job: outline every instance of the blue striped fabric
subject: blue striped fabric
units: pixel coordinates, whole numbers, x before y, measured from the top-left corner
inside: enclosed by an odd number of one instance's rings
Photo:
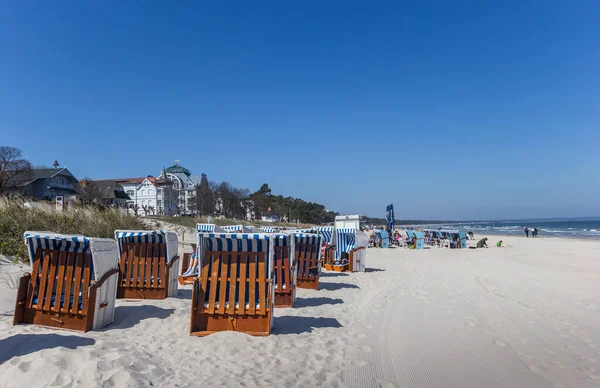
[[[274,233],[275,231],[276,230],[272,227],[268,226],[260,226],[260,230],[261,230],[266,233]]]
[[[331,243],[333,239],[334,228],[332,227],[317,227],[313,229],[322,237],[324,242],[331,244]]]
[[[339,229],[335,229],[336,261],[340,259],[342,253],[349,253],[356,248],[356,228],[341,228]]]
[[[119,255],[123,254],[122,253],[122,244],[127,243],[152,243],[150,244],[159,243],[165,243],[165,257],[167,257],[166,252],[166,243],[165,232],[161,230],[156,230],[152,231],[115,231],[115,239],[116,239],[119,251]]]
[[[196,226],[196,230],[199,232],[214,232],[215,230],[215,225],[213,224],[202,224],[198,223]]]
[[[34,233],[26,232],[23,237],[27,245],[31,264],[32,266],[35,258],[35,252],[38,247],[45,249],[55,249],[61,251],[89,254],[90,252],[90,242],[87,237],[79,235],[66,235],[47,233]]]
[[[250,229],[242,225],[227,225],[229,226],[225,226],[219,227],[223,230],[228,233],[248,233],[252,232]]]

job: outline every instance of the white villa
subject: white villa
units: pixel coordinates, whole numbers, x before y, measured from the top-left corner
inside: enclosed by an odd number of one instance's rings
[[[131,199],[127,202],[131,205],[137,204],[139,208],[138,215],[173,215],[177,214],[178,196],[178,192],[171,186],[158,187],[156,183],[156,178],[149,176],[144,178],[129,178],[116,180],[124,189],[127,194]]]
[[[172,188],[177,192],[179,213],[189,215],[194,215],[198,212],[195,207],[196,198],[196,186],[200,184],[201,176],[193,176],[189,170],[177,164],[164,169],[158,179],[163,179],[163,172],[167,178],[173,182]]]

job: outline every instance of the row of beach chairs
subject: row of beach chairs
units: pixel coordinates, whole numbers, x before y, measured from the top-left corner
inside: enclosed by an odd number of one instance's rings
[[[192,254],[184,254],[182,270],[179,263],[177,234],[171,232],[157,231],[115,231],[115,239],[105,239],[40,232],[25,232],[24,239],[28,247],[32,271],[20,279],[13,324],[24,323],[84,331],[103,328],[114,321],[115,299],[163,299],[177,294],[178,283],[192,284],[191,319],[191,335],[204,336],[218,331],[233,330],[255,335],[269,335],[273,324],[273,311],[275,307],[293,307],[297,288],[317,289],[322,266],[335,271],[364,271],[366,243],[354,231],[314,229],[281,233],[268,233],[257,228],[241,226],[221,227],[199,223],[194,251],[198,264],[191,278],[187,275]]]

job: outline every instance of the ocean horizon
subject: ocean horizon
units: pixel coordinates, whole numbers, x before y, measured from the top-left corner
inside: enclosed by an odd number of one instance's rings
[[[409,225],[402,226],[437,228],[446,229],[463,229],[468,231],[472,231],[475,235],[480,234],[505,235],[525,235],[524,228],[538,228],[538,237],[558,237],[575,238],[600,239],[600,217],[592,217],[592,219],[585,217],[577,218],[565,218],[522,220],[488,221],[471,221],[428,223]]]

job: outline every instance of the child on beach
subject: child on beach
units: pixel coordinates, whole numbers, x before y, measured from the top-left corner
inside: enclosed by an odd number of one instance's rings
[[[501,240],[496,244],[497,246],[498,247],[502,247],[502,240]]]

